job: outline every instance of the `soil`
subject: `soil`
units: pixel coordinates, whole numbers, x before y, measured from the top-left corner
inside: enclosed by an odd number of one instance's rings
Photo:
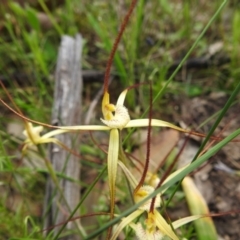
[[[207,202],[211,213],[219,213],[223,215],[213,218],[220,239],[229,240],[240,240],[240,234],[240,177],[239,173],[240,167],[240,142],[233,142],[230,143],[209,160],[209,162],[204,171],[204,169],[194,175],[195,181]],[[197,97],[190,99],[185,98],[182,102],[179,115],[181,115],[181,119],[187,126],[191,126],[196,129],[201,123],[214,113],[221,109],[228,98],[226,94],[214,92],[202,97]],[[238,114],[240,108],[240,104],[238,103],[229,109],[226,115],[215,132],[215,136],[225,137],[235,130],[239,128],[240,124],[240,120],[237,114]],[[215,120],[214,118],[201,128],[202,132],[207,133]]]

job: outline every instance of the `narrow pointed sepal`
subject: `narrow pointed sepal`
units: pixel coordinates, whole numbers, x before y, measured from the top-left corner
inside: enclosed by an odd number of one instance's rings
[[[188,131],[179,127],[175,126],[175,125],[165,121],[154,119],[152,119],[151,122],[151,126],[154,127],[168,127],[174,129],[178,131],[184,132],[188,132]],[[125,128],[138,127],[148,127],[149,123],[149,119],[135,119],[137,120],[132,120],[128,122],[128,123],[125,127]]]
[[[124,105],[125,98],[128,91],[126,88],[120,95],[117,101],[116,105]]]
[[[157,210],[154,210],[154,214],[153,212],[155,219],[156,225],[160,231],[160,232],[174,240],[179,240],[179,239],[174,232],[171,227],[161,215]]]
[[[129,225],[129,227],[132,221],[133,223],[133,220],[140,216],[140,215],[145,211],[137,209],[139,210],[137,210],[133,212],[125,218],[123,218],[119,225],[118,225],[114,231],[112,236],[110,240],[115,240],[119,235],[124,228]]]
[[[111,213],[112,215],[114,211],[115,193],[115,189],[117,170],[118,162],[119,144],[119,134],[118,129],[112,129],[110,132],[110,137],[108,153],[108,161],[107,159],[108,167],[108,175],[109,181],[110,197],[111,209]]]

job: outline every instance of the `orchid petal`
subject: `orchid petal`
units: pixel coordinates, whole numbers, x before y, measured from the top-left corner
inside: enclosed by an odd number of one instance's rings
[[[118,161],[118,163],[121,168],[126,176],[132,187],[134,189],[136,188],[138,183],[137,181],[132,174],[128,169],[123,163],[124,162]]]
[[[124,228],[128,225],[135,219],[139,216],[145,211],[142,210],[137,210],[133,212],[125,218],[123,218],[121,222],[117,227],[114,232],[110,240],[115,240],[123,229]]]
[[[39,138],[37,142],[33,142],[30,140],[29,139],[25,140],[25,144],[30,145],[28,146],[32,145],[36,145],[41,144],[53,142],[54,144],[56,139],[52,138]]]
[[[117,101],[116,105],[124,105],[124,101],[127,93],[128,91],[126,88],[120,95]]]
[[[175,126],[175,125],[165,121],[154,119],[152,119],[151,122],[151,126],[154,127],[167,127],[183,132],[187,132],[187,130],[185,130],[179,127]],[[125,127],[125,128],[138,127],[148,127],[149,125],[149,119],[137,119],[135,120],[130,120],[126,126]]]
[[[118,158],[119,148],[119,134],[118,129],[112,129],[110,132],[110,136],[108,152],[108,161],[107,159],[108,165],[108,173],[109,183],[110,195],[111,209],[111,213],[113,213],[114,206],[115,190],[115,186],[117,171]]]
[[[172,224],[174,229],[176,229],[188,223],[199,219],[203,217],[203,215],[193,215],[195,216],[191,216],[183,218],[173,222]]]
[[[105,92],[103,97],[102,104],[102,112],[105,120],[111,120],[113,117],[113,113],[115,110],[115,106],[112,104],[110,104],[110,97],[108,92]]]
[[[53,136],[62,134],[68,132],[69,132],[69,130],[57,129],[52,131],[51,131],[43,135],[42,134],[42,138],[49,138]]]
[[[71,131],[76,131],[78,130],[89,131],[99,130],[106,131],[111,129],[107,126],[99,125],[86,125],[82,126],[61,126],[57,127],[58,129]]]
[[[162,233],[168,236],[174,240],[179,240],[179,239],[174,232],[171,227],[161,215],[158,211],[155,210],[154,212],[156,223],[157,226]]]
[[[110,103],[110,97],[108,92],[105,92],[103,96],[102,105],[102,111],[104,119],[109,120],[113,117],[113,115],[111,111],[110,112],[108,108],[105,107],[108,106]]]

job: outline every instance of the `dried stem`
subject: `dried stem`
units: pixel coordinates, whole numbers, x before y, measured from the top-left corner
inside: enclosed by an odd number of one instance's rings
[[[18,113],[23,115],[21,111],[15,103],[12,97],[9,93],[7,89],[5,87],[2,81],[0,79],[0,84],[7,96],[11,102]]]

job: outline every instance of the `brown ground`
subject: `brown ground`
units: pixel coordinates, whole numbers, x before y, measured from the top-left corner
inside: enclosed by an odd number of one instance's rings
[[[240,207],[240,177],[239,173],[240,167],[240,143],[230,143],[209,160],[209,163],[204,171],[200,172],[197,183],[208,203],[211,213],[219,213],[236,212],[231,214],[230,213],[224,216],[214,218],[218,234],[222,239],[231,240],[240,240],[240,213],[239,215]],[[220,93],[212,93],[203,97],[196,97],[192,99],[184,99],[181,108],[181,118],[187,125],[190,124],[196,127],[214,113],[221,109],[227,99],[226,94]],[[227,114],[218,127],[215,135],[219,134],[222,129],[221,136],[226,136],[240,127],[240,120],[238,116],[240,107],[239,103],[230,108]],[[212,120],[202,128],[206,134],[213,122]]]

